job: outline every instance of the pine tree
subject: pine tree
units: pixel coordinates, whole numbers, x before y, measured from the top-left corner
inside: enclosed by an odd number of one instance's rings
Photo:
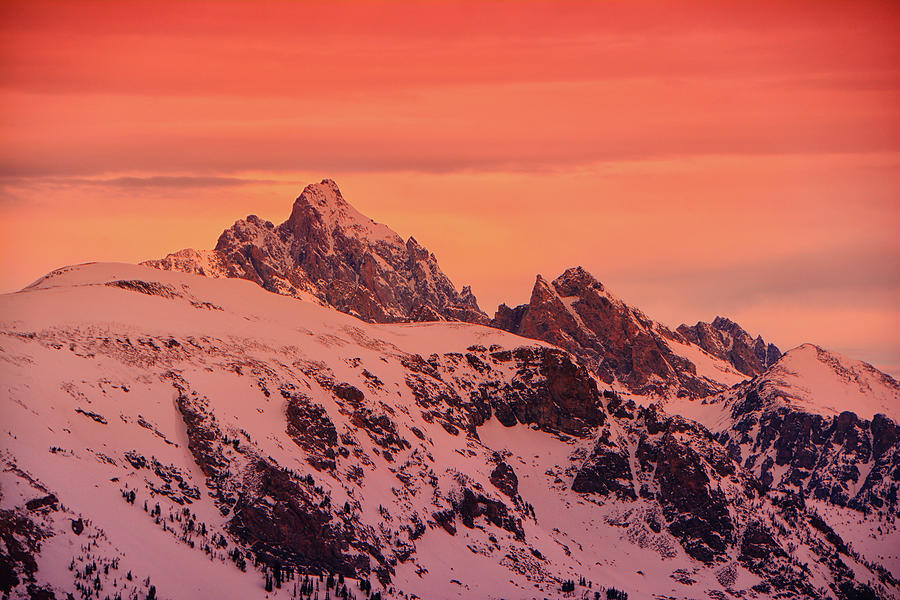
[[[282,566],[280,561],[276,561],[273,567],[273,573],[274,577],[275,587],[280,588],[282,587]]]

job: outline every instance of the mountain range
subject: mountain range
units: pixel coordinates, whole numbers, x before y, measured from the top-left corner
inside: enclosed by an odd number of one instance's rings
[[[428,249],[355,211],[332,180],[306,186],[280,226],[250,215],[223,232],[213,250],[184,250],[137,265],[96,263],[60,268],[21,291],[0,297],[0,387],[3,391],[3,470],[0,493],[0,592],[10,597],[51,598],[816,598],[900,598],[900,541],[897,492],[900,481],[900,383],[869,365],[807,343],[785,353],[726,318],[669,328],[619,299],[582,267],[569,268],[551,282],[538,275],[528,303],[487,316],[468,287],[457,290]]]

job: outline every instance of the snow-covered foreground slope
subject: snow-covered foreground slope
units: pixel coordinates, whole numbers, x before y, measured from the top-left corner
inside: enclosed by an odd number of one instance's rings
[[[855,589],[871,589],[888,598],[897,593],[896,583],[869,558],[844,548],[788,495],[768,496],[701,427],[603,395],[594,378],[562,350],[494,329],[464,323],[368,324],[326,307],[269,293],[248,280],[216,279],[121,264],[92,264],[58,270],[19,293],[0,296],[0,390],[4,468],[0,484],[0,537],[6,550],[0,557],[0,580],[15,598],[52,590],[57,596],[145,598],[152,585],[160,598],[305,598],[307,586],[324,599],[328,574],[334,574],[352,597],[365,597],[360,580],[385,597],[454,598],[559,598],[563,581],[573,580],[575,597],[606,597],[606,586],[626,590],[631,598],[766,597],[850,597]]]

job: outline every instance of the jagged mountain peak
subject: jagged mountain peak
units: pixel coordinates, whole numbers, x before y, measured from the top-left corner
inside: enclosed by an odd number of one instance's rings
[[[427,248],[422,245],[412,236],[410,236],[405,243],[406,248],[409,253],[411,261],[436,261],[434,254],[430,252]]]
[[[611,294],[593,275],[580,266],[568,269],[551,283],[539,274],[536,278],[529,303],[515,308],[500,305],[492,323],[495,327],[558,345],[579,356],[608,385],[616,382],[635,394],[654,396],[685,394],[695,397],[711,394],[744,378],[727,364],[704,353],[701,349],[684,342],[682,337]]]
[[[549,282],[540,274],[536,275],[534,286],[533,285],[531,299],[538,298],[549,298],[557,296],[557,292]]]
[[[557,278],[553,282],[553,286],[563,298],[577,295],[590,288],[594,288],[600,291],[604,291],[603,285],[591,274],[581,266],[577,266],[566,270]]]
[[[730,363],[739,371],[749,376],[754,376],[763,372],[781,357],[781,352],[774,344],[766,343],[761,335],[754,338],[736,322],[726,317],[718,316],[710,323],[700,322],[693,326],[681,325],[676,330],[686,339],[702,348],[707,352]]]
[[[736,329],[742,329],[736,322],[727,317],[717,315],[712,322],[713,327],[724,331]]]
[[[307,185],[295,201],[289,218],[279,228],[289,232],[295,237],[304,240],[317,237],[329,238],[337,232],[373,243],[383,242],[395,245],[403,245],[403,240],[399,235],[387,226],[376,222],[363,214],[345,200],[337,184],[332,179],[324,179],[320,183]]]
[[[406,242],[392,229],[365,216],[347,202],[334,180],[326,179],[319,183],[307,185],[294,203],[288,220],[277,226],[254,215],[238,221],[222,233],[213,251],[182,250],[159,260],[145,261],[145,265],[166,270],[175,270],[215,277],[234,277],[253,281],[272,292],[302,298],[314,298],[341,311],[371,322],[395,322],[425,320],[451,320],[488,324],[489,318],[480,309],[471,290],[462,294],[441,270],[434,255],[411,236]]]

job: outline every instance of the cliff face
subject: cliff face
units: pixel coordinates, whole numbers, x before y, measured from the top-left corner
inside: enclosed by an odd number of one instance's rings
[[[215,277],[233,277],[253,281],[269,291],[285,295],[316,298],[321,302],[370,322],[450,320],[486,324],[490,320],[481,310],[469,287],[459,291],[441,270],[434,255],[412,237],[405,241],[391,229],[364,216],[346,202],[336,184],[329,179],[307,186],[296,200],[289,218],[279,226],[252,215],[238,222],[222,233],[213,251],[184,250],[143,264],[165,270],[175,270]]]

